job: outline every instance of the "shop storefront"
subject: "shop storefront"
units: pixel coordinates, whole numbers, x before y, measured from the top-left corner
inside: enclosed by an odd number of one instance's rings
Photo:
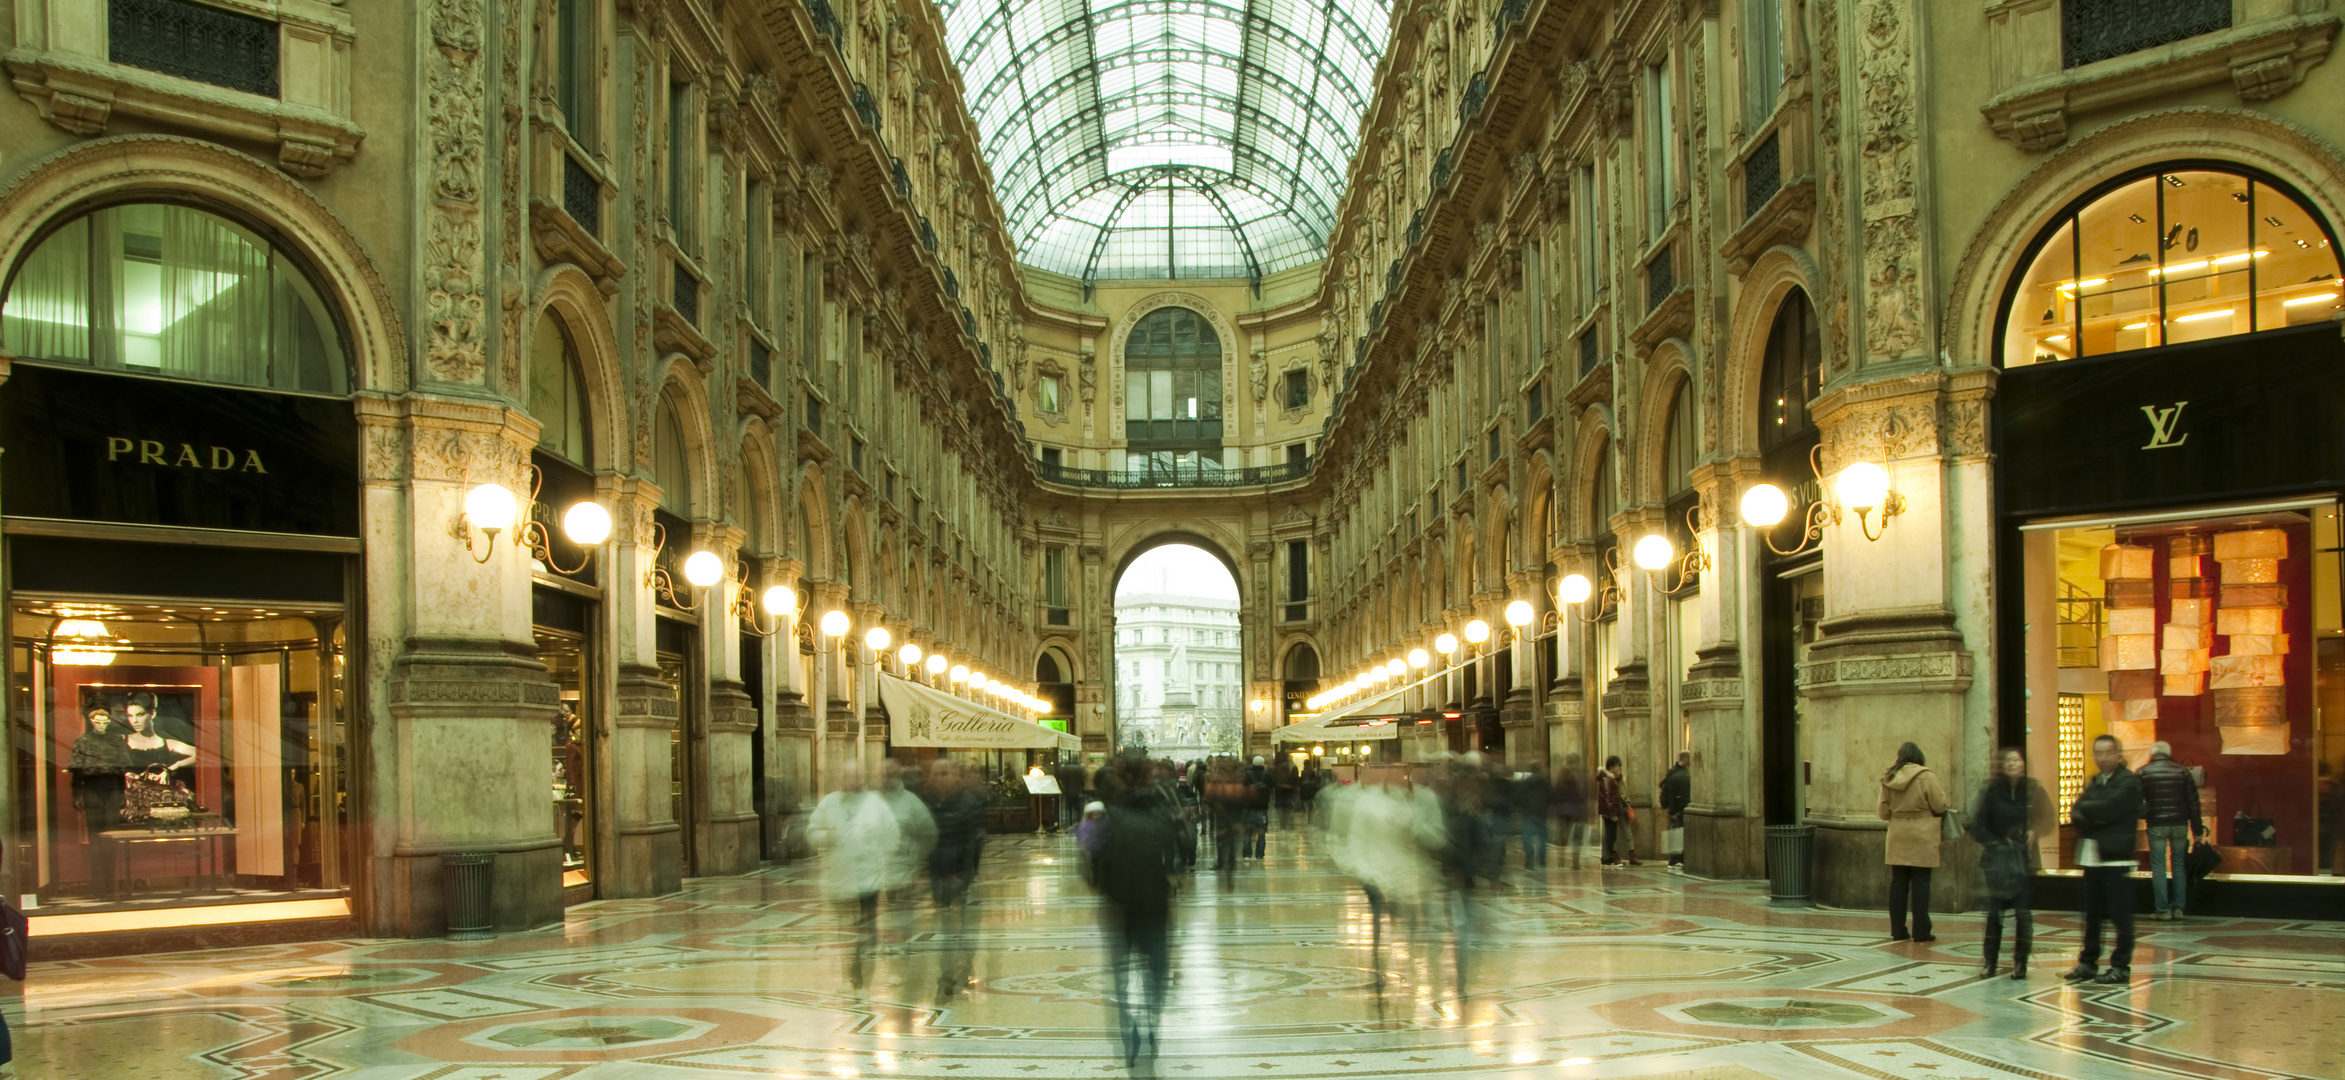
[[[2046,229],[2007,295],[1996,416],[2003,741],[2026,748],[2035,774],[2065,804],[2090,775],[2090,743],[2112,735],[2136,767],[2161,743],[2201,776],[2202,813],[2224,858],[2207,900],[2222,909],[2279,912],[2335,905],[2341,866],[2339,773],[2345,769],[2345,621],[2340,618],[2338,499],[2345,486],[2345,348],[2336,319],[2340,290],[2334,232],[2293,193],[2268,178],[2225,166],[2191,162],[2120,179],[2078,200]],[[2045,837],[2046,866],[2073,866],[2073,843]]]
[[[187,204],[125,203],[64,215],[13,269],[0,310],[0,338],[15,358],[0,389],[0,505],[5,518],[13,772],[10,831],[23,903],[37,936],[347,916],[360,853],[354,829],[363,742],[353,730],[360,635],[358,433],[343,329],[301,262],[254,225]]]

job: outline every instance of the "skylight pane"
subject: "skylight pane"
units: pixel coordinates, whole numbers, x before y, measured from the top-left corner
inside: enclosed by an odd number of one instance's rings
[[[1231,152],[1227,147],[1192,143],[1145,143],[1111,148],[1108,152],[1108,169],[1111,174],[1120,173],[1133,169],[1164,165],[1191,165],[1227,172],[1231,165]]]

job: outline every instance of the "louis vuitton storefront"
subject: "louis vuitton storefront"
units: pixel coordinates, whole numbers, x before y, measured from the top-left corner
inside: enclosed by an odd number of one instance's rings
[[[2340,289],[2334,230],[2277,180],[2217,163],[2176,163],[2120,178],[2080,198],[2045,231],[2005,299],[1996,431],[2002,742],[2025,747],[2035,775],[2065,806],[2089,776],[2092,740],[2110,734],[2138,767],[2161,741],[2201,778],[2202,814],[2224,861],[2193,910],[2307,910],[2331,904],[2345,867],[2339,775],[2345,768],[2345,618],[2341,618],[2339,495],[2345,491],[2345,344],[2336,321]],[[2043,839],[2045,867],[2074,868],[2074,844],[2066,831]]]
[[[0,323],[10,360],[0,392],[0,511],[4,513],[12,751],[9,855],[36,938],[208,927],[234,938],[239,928],[348,918],[356,852],[356,683],[359,530],[358,435],[345,330],[305,264],[261,227],[209,206],[131,201],[74,212],[51,224],[10,270]]]

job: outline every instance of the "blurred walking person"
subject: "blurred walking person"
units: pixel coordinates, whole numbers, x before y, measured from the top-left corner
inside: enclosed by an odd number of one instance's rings
[[[2155,742],[2150,758],[2137,773],[2143,796],[2155,919],[2182,920],[2187,901],[2188,857],[2192,844],[2205,833],[2198,785],[2190,770],[2173,760],[2171,744],[2163,741]]]
[[[822,882],[825,895],[834,900],[856,902],[855,937],[849,970],[850,985],[860,991],[867,982],[869,958],[877,943],[877,905],[881,893],[899,885],[897,853],[903,830],[887,800],[866,787],[863,775],[849,768],[835,778],[837,789],[823,795],[809,817],[808,840],[822,857]]]
[[[1575,753],[1567,756],[1563,765],[1556,772],[1550,806],[1559,827],[1558,837],[1567,854],[1570,869],[1580,869],[1581,855],[1588,833],[1587,818],[1589,807],[1583,758]]]
[[[1105,818],[1106,826],[1097,861],[1097,881],[1104,900],[1103,915],[1114,983],[1112,987],[1126,1067],[1138,1068],[1142,1060],[1156,1057],[1160,1020],[1170,979],[1169,912],[1180,860],[1175,825],[1162,800],[1154,797],[1150,762],[1136,754],[1118,764],[1118,784]]]
[[[940,760],[932,764],[927,789],[935,824],[936,842],[928,857],[932,898],[942,951],[935,999],[940,1005],[957,995],[972,976],[976,946],[974,928],[969,909],[969,896],[981,859],[987,812],[986,794],[981,779],[957,762]]]
[[[2056,828],[2051,800],[2040,783],[2028,775],[2023,750],[2006,746],[1999,755],[1996,774],[1983,785],[1970,808],[1969,832],[1981,847],[1981,873],[1987,897],[1982,979],[1997,974],[2005,910],[2011,912],[2014,928],[2011,980],[2024,980],[2032,944],[2031,885],[2037,859],[2036,839]]]
[[[1877,811],[1880,818],[1889,822],[1884,858],[1892,870],[1888,901],[1892,940],[1935,941],[1930,911],[1930,893],[1933,871],[1941,863],[1942,818],[1950,805],[1944,787],[1915,743],[1901,744],[1895,761],[1881,780]],[[1908,904],[1912,909],[1911,934],[1908,930]]]
[[[1517,828],[1522,844],[1525,870],[1544,870],[1548,867],[1549,817],[1554,795],[1554,786],[1532,761],[1514,781],[1511,792]]]
[[[1441,882],[1434,858],[1447,842],[1441,807],[1429,792],[1400,781],[1331,787],[1319,796],[1327,805],[1328,837],[1336,865],[1357,879],[1369,903],[1372,929],[1371,960],[1374,987],[1380,990],[1385,982],[1381,948],[1388,916],[1398,925],[1417,926],[1423,904]]]

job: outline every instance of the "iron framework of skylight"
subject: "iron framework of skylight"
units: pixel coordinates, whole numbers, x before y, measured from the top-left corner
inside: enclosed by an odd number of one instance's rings
[[[939,0],[953,52],[1021,261],[1084,280],[1148,278],[1256,278],[1320,258],[1335,215],[1387,32],[1389,5],[1383,0]]]

